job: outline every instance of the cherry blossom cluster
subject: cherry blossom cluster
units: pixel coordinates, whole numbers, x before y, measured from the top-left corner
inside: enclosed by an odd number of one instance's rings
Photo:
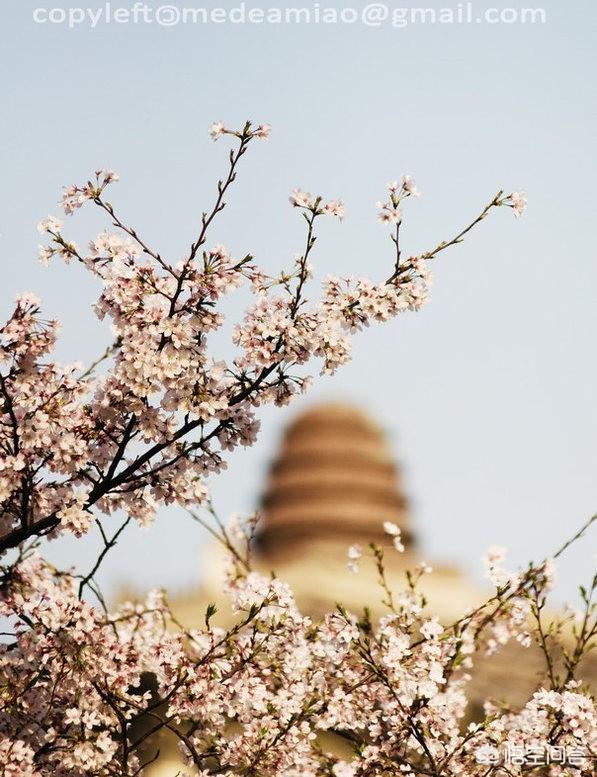
[[[392,181],[387,184],[387,189],[389,193],[389,201],[385,202],[381,201],[377,203],[378,212],[378,220],[385,224],[399,224],[402,220],[402,214],[400,210],[400,206],[403,199],[411,196],[418,197],[420,193],[411,175],[404,175],[400,182]]]
[[[597,714],[593,698],[577,679],[577,669],[597,631],[594,597],[597,579],[585,596],[584,624],[576,633],[559,675],[553,667],[522,707],[514,711],[488,698],[484,713],[471,717],[466,695],[477,656],[500,648],[523,633],[555,662],[556,649],[546,647],[545,624],[528,614],[542,602],[552,580],[544,562],[500,579],[494,596],[452,624],[442,624],[429,611],[418,581],[432,571],[423,564],[407,573],[405,590],[390,591],[385,580],[384,553],[401,551],[397,526],[383,526],[394,542],[386,548],[370,545],[372,561],[378,568],[386,614],[374,623],[367,608],[358,616],[340,607],[316,621],[300,613],[288,584],[251,570],[250,536],[254,520],[245,526],[236,522],[220,537],[230,550],[226,589],[234,622],[227,630],[214,624],[216,609],[209,605],[202,628],[186,630],[173,618],[163,593],[152,591],[142,603],[124,605],[109,613],[80,599],[76,574],[54,569],[35,552],[24,553],[3,578],[0,614],[12,626],[11,640],[0,647],[0,753],[7,775],[23,777],[134,776],[159,757],[156,733],[166,731],[176,739],[189,775],[245,775],[365,777],[392,774],[479,777],[501,772],[487,771],[486,756],[513,745],[572,748],[583,755],[580,768],[557,767],[548,774],[589,776],[597,747]]]
[[[318,218],[329,216],[344,220],[344,203],[294,189],[289,199],[306,223],[306,243],[287,269],[272,277],[263,272],[250,254],[238,257],[209,240],[210,227],[222,208],[250,142],[270,136],[268,124],[232,130],[219,122],[209,127],[212,139],[230,138],[229,167],[186,255],[170,262],[121,219],[104,193],[119,177],[101,168],[85,184],[66,187],[61,203],[67,217],[92,204],[113,224],[82,249],[65,235],[63,221],[50,215],[38,224],[46,240],[38,255],[44,265],[58,258],[92,273],[100,289],[94,312],[110,323],[114,340],[94,363],[62,366],[52,359],[59,323],[43,318],[39,302],[31,293],[18,296],[12,315],[0,329],[0,599],[3,639],[0,645],[0,766],[7,777],[138,777],[159,755],[155,737],[162,731],[177,740],[189,775],[231,775],[365,777],[396,775],[490,777],[484,756],[519,744],[577,748],[586,755],[586,767],[552,767],[549,775],[592,775],[597,721],[593,698],[578,678],[578,668],[597,637],[594,597],[597,581],[582,591],[583,609],[546,621],[544,602],[554,583],[554,558],[515,572],[504,567],[505,550],[492,546],[483,562],[495,594],[452,624],[442,624],[429,610],[418,582],[433,571],[424,562],[406,573],[405,590],[391,590],[385,572],[385,554],[405,551],[398,525],[385,522],[386,546],[349,547],[348,568],[355,574],[364,562],[376,565],[385,615],[375,622],[367,609],[355,615],[341,606],[318,621],[300,613],[288,584],[253,571],[250,553],[257,517],[223,526],[209,504],[206,480],[225,466],[227,453],[257,439],[261,404],[284,404],[311,385],[307,365],[316,360],[329,374],[350,359],[351,336],[368,326],[420,308],[429,297],[431,260],[461,239],[494,208],[504,206],[521,215],[527,202],[522,192],[497,193],[478,216],[455,236],[416,256],[402,256],[403,205],[419,191],[410,175],[388,185],[389,202],[379,204],[381,222],[392,225],[393,258],[385,279],[327,277],[315,302],[308,299]],[[162,591],[110,611],[95,578],[102,560],[131,520],[148,523],[164,504],[196,508],[210,510],[230,556],[226,588],[235,625],[218,627],[213,605],[203,614],[204,627],[188,630],[177,622]],[[520,710],[488,699],[484,714],[472,719],[466,695],[477,656],[497,652],[510,642],[538,646],[545,659],[545,674]],[[105,545],[89,574],[56,569],[39,555],[40,537],[68,532],[80,537],[96,525]],[[210,347],[213,333],[224,328],[223,300],[243,284],[255,297],[244,318],[228,331],[237,355],[225,362]],[[124,523],[112,533],[116,514],[124,515]]]
[[[387,321],[402,312],[418,310],[428,298],[430,283],[429,261],[440,251],[456,243],[495,206],[511,206],[518,214],[524,206],[523,195],[498,193],[477,218],[455,237],[418,256],[401,257],[399,205],[419,191],[410,175],[388,185],[391,200],[382,207],[382,220],[396,225],[393,270],[385,280],[331,277],[324,281],[320,299],[312,303],[305,297],[313,273],[311,261],[318,218],[329,216],[344,219],[344,204],[340,199],[328,200],[294,188],[289,201],[303,215],[307,230],[304,248],[294,259],[291,269],[272,277],[262,272],[251,255],[233,258],[223,245],[208,245],[210,226],[224,207],[241,159],[254,139],[267,139],[271,128],[266,124],[233,130],[218,122],[210,127],[211,137],[232,140],[227,174],[219,181],[214,206],[202,215],[200,229],[186,256],[171,262],[147,244],[133,227],[126,225],[106,198],[106,189],[120,179],[113,171],[99,168],[85,184],[66,187],[60,204],[67,216],[94,204],[111,222],[114,229],[103,231],[83,250],[65,235],[63,221],[51,215],[41,221],[38,229],[48,238],[38,252],[44,265],[57,258],[80,266],[95,276],[101,289],[95,308],[98,318],[109,320],[115,338],[102,357],[85,369],[78,365],[63,367],[51,360],[58,324],[44,320],[37,300],[27,295],[18,298],[13,314],[0,333],[0,553],[32,537],[69,531],[80,536],[99,518],[120,511],[144,524],[151,521],[160,505],[176,503],[192,507],[207,497],[206,479],[224,466],[227,451],[254,443],[259,427],[257,409],[265,403],[283,404],[309,387],[312,378],[303,371],[312,360],[319,360],[323,372],[331,373],[350,359],[351,335],[371,323]],[[256,297],[242,321],[231,328],[230,336],[239,351],[228,363],[210,351],[209,336],[225,324],[220,305],[226,296],[246,282]],[[103,361],[106,368],[99,374],[98,362]]]

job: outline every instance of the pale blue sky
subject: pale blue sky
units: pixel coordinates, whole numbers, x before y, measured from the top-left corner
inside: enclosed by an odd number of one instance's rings
[[[375,207],[386,181],[409,171],[424,194],[407,209],[404,249],[413,252],[434,244],[468,221],[498,188],[527,190],[529,213],[517,222],[509,211],[498,212],[463,244],[437,261],[432,301],[424,311],[368,331],[356,340],[353,363],[334,378],[318,382],[308,401],[339,397],[367,406],[387,430],[402,465],[425,557],[459,561],[473,576],[480,576],[478,558],[490,542],[509,546],[517,563],[549,553],[597,508],[594,332],[597,322],[594,222],[594,140],[596,133],[594,28],[597,10],[593,2],[543,2],[549,19],[545,25],[418,25],[399,29],[353,25],[98,25],[96,29],[32,23],[32,9],[58,7],[59,2],[4,0],[2,6],[0,245],[3,317],[16,291],[30,289],[42,295],[46,311],[65,322],[59,352],[62,360],[91,359],[110,337],[89,311],[97,289],[77,266],[43,268],[36,262],[37,220],[56,209],[61,184],[84,180],[98,166],[112,166],[122,176],[110,199],[152,244],[171,257],[180,258],[197,228],[199,214],[212,200],[215,181],[225,163],[225,145],[211,143],[205,129],[215,119],[238,125],[247,117],[273,124],[272,140],[251,149],[228,207],[211,235],[237,254],[250,251],[270,270],[286,265],[302,243],[302,226],[286,201],[294,185],[347,201],[347,221],[324,225],[315,257],[318,274],[361,272],[383,277],[392,258],[386,230],[375,222]],[[176,510],[168,510],[150,531],[131,530],[106,564],[102,579],[110,590],[121,583],[183,587],[199,579],[202,533]],[[300,406],[263,411],[263,431],[256,447],[233,457],[228,471],[214,485],[215,502],[223,514],[254,508],[281,430]],[[568,597],[593,569],[595,532],[561,564],[561,597]],[[105,224],[98,216],[83,215],[68,224],[74,238],[83,243]],[[82,543],[53,544],[51,552],[64,563],[91,551]],[[240,294],[229,306],[237,317],[245,300]]]

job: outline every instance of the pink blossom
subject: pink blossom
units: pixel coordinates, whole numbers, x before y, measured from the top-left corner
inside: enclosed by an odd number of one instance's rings
[[[337,217],[341,221],[343,221],[345,216],[345,209],[344,204],[342,200],[338,199],[339,200],[334,200],[327,203],[323,206],[323,213]]]
[[[119,175],[112,170],[106,168],[102,168],[95,171],[96,178],[100,179],[101,177],[103,180],[103,185],[119,181]]]
[[[222,122],[215,122],[211,124],[208,131],[214,141],[218,139],[228,132],[225,126]]]
[[[352,573],[356,573],[359,571],[359,567],[358,563],[362,555],[362,550],[361,546],[356,544],[350,546],[347,551],[348,561],[348,568]]]
[[[402,188],[406,194],[417,197],[421,195],[412,176],[408,175],[404,175],[401,182]]]
[[[524,192],[516,191],[508,195],[509,203],[513,210],[515,215],[518,217],[524,213],[526,209],[527,205],[527,198]]]
[[[379,210],[378,217],[378,221],[385,224],[397,224],[401,222],[402,216],[399,209],[391,203],[376,202],[376,206]]]
[[[313,204],[312,201],[312,195],[298,188],[294,188],[289,198],[290,203],[295,207],[311,208]]]
[[[260,124],[254,131],[254,135],[263,140],[268,139],[271,132],[271,125],[267,124]]]
[[[44,233],[48,232],[53,233],[59,233],[63,225],[63,222],[53,216],[49,215],[49,216],[42,220],[38,223],[37,228],[40,233]]]
[[[421,633],[425,638],[430,639],[434,639],[441,635],[444,630],[442,626],[438,622],[437,618],[426,620],[421,627]]]
[[[401,532],[399,527],[395,523],[388,521],[383,523],[384,532],[392,537],[393,543],[394,548],[399,552],[404,552],[404,546],[401,540]]]
[[[62,200],[60,202],[61,207],[63,208],[66,215],[72,215],[76,210],[80,208],[88,201],[93,198],[93,192],[90,186],[78,187],[76,184],[69,187],[64,187]]]

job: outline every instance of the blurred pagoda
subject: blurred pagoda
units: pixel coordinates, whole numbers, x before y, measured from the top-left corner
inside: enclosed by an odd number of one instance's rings
[[[283,549],[289,542],[307,552],[314,538],[337,541],[340,526],[344,543],[365,538],[379,540],[383,537],[382,522],[388,520],[400,525],[403,536],[410,538],[406,501],[398,474],[383,434],[366,416],[353,408],[338,404],[330,404],[308,411],[292,423],[286,431],[278,457],[272,465],[268,487],[262,501],[263,522],[261,545],[265,552]]]
[[[415,536],[410,525],[408,504],[401,477],[383,431],[364,412],[344,404],[326,404],[304,412],[287,428],[279,452],[272,465],[261,507],[262,521],[258,547],[261,564],[276,570],[277,575],[290,583],[303,610],[314,615],[325,613],[337,602],[357,611],[382,599],[373,563],[363,562],[358,577],[347,571],[347,549],[350,544],[359,544],[366,548],[370,542],[387,545],[386,566],[396,585],[405,586],[404,571],[420,561]],[[427,582],[434,587],[433,600],[444,618],[450,618],[479,599],[478,595],[463,583],[457,569],[444,566]],[[398,555],[382,528],[385,521],[394,522],[400,529],[405,552]]]

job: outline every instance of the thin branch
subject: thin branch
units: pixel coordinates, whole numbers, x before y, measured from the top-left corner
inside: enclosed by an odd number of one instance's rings
[[[80,379],[84,379],[90,376],[101,363],[107,359],[116,351],[119,346],[119,342],[114,342],[106,348],[104,352],[94,361],[90,364],[88,368],[80,375]]]
[[[101,522],[97,519],[97,524],[100,530],[104,544],[103,548],[90,572],[81,579],[78,592],[79,599],[81,598],[85,588],[94,577],[110,549],[115,546],[120,536],[132,520],[132,516],[129,515],[120,527],[110,539],[108,539],[103,529]]]
[[[174,275],[172,268],[161,258],[160,254],[152,250],[139,236],[136,230],[124,224],[116,214],[111,204],[102,200],[100,193],[94,199],[95,204],[108,213],[112,220],[114,225],[126,233],[140,246],[144,253],[153,258],[167,272]]]
[[[480,222],[485,219],[492,208],[501,206],[501,202],[503,195],[503,190],[499,190],[492,200],[488,203],[480,214],[467,226],[454,237],[448,241],[444,241],[439,244],[433,249],[423,254],[421,258],[430,259],[434,257],[440,252],[452,246],[461,242],[466,234],[470,231]]]

